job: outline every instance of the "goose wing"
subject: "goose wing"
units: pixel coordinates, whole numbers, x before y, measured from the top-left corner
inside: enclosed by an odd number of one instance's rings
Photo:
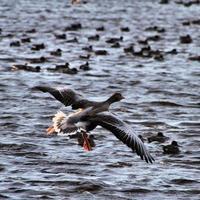
[[[140,156],[143,161],[144,158],[147,163],[149,162],[151,163],[155,160],[154,159],[150,154],[144,145],[140,138],[133,133],[133,129],[126,123],[119,119],[115,116],[109,113],[110,114],[98,114],[91,119],[90,120],[90,121],[95,123],[110,131],[120,140],[129,147]]]
[[[46,93],[46,92],[49,93],[56,99],[62,103],[66,106],[72,106],[73,109],[84,108],[88,105],[89,101],[83,98],[84,97],[73,90],[65,87],[61,88],[56,88],[45,86],[37,86],[33,88],[36,89]]]

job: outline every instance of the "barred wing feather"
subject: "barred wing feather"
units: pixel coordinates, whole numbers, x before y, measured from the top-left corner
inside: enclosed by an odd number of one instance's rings
[[[139,137],[134,134],[132,128],[126,123],[119,119],[115,116],[111,114],[99,114],[94,117],[91,120],[96,122],[97,124],[110,131],[120,140],[129,147],[140,156],[143,161],[144,158],[147,163],[149,162],[151,163],[155,160],[154,159],[150,154]]]

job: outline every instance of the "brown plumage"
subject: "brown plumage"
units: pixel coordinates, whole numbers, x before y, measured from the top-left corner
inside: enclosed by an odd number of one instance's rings
[[[98,112],[98,110],[107,111],[109,107],[112,103],[117,102],[125,98],[119,93],[115,93],[105,101],[100,102],[92,101],[85,99],[84,97],[73,90],[68,88],[56,88],[45,86],[38,86],[33,88],[41,91],[50,93],[55,99],[56,99],[62,103],[66,106],[71,106],[73,110],[74,109],[80,109],[78,108],[84,109],[90,107],[94,107]]]

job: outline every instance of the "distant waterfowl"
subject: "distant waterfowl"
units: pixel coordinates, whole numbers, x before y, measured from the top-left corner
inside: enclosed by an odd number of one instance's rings
[[[89,36],[88,39],[89,40],[93,40],[98,41],[100,38],[101,37],[97,34],[93,36]]]
[[[54,129],[58,134],[61,133],[68,135],[68,134],[72,134],[77,131],[83,131],[84,135],[83,136],[83,146],[85,150],[90,151],[92,148],[88,139],[88,132],[96,128],[98,125],[110,131],[120,140],[140,156],[143,161],[144,159],[147,163],[151,163],[155,160],[150,154],[139,137],[134,134],[132,128],[127,124],[115,116],[108,112],[104,113],[101,113],[101,109],[96,110],[96,108],[89,107],[89,108],[80,111],[75,113],[73,113],[67,116],[63,112],[58,112],[53,119],[53,126],[48,129]]]
[[[175,54],[173,55],[177,54],[178,54],[178,53],[177,49],[172,49],[172,50],[165,52],[168,54]]]
[[[89,59],[91,55],[89,54],[85,55],[80,55],[79,58],[82,59],[88,60]]]
[[[159,55],[155,55],[153,56],[154,60],[161,61],[165,60],[164,59],[164,56],[161,54],[157,54]]]
[[[42,56],[38,58],[28,58],[27,61],[29,61],[31,63],[43,63],[47,61],[47,59],[43,56]]]
[[[149,143],[156,141],[162,143],[168,140],[169,138],[165,136],[164,135],[162,132],[159,132],[155,135],[151,136],[147,138]]]
[[[86,62],[86,63],[79,66],[80,69],[84,71],[87,71],[91,69],[88,62]]]
[[[62,64],[56,65],[55,69],[58,70],[69,69],[69,63],[67,62],[64,64]]]
[[[120,48],[120,44],[121,43],[117,42],[113,44],[112,43],[111,48]]]
[[[130,31],[129,27],[122,27],[119,29],[123,32],[129,32]]]
[[[56,56],[61,56],[62,54],[62,50],[60,49],[56,49],[58,50],[52,51],[50,53],[51,55]]]
[[[163,4],[168,4],[169,2],[169,0],[160,0],[160,2],[158,3]]]
[[[104,31],[105,30],[104,26],[99,26],[101,27],[97,27],[96,30],[97,31]]]
[[[170,145],[163,146],[163,153],[166,154],[176,154],[180,153],[179,146],[177,142],[178,141],[172,141]]]
[[[16,64],[12,66],[11,70],[14,71],[19,71],[20,70],[32,72],[40,72],[41,69],[40,66],[35,66],[37,67],[28,66],[26,63],[25,65],[19,64],[18,65]]]
[[[96,50],[94,51],[95,55],[107,55],[109,53],[105,50]]]
[[[200,63],[200,55],[198,56],[199,55],[195,56],[190,56],[188,59],[192,61],[199,61]]]
[[[34,29],[30,29],[25,32],[27,33],[36,33],[36,29],[32,28]]]
[[[138,43],[144,45],[148,45],[148,40],[146,39],[141,39],[137,41]]]
[[[92,52],[93,50],[93,46],[91,45],[87,47],[84,47],[81,49],[89,52]]]
[[[45,49],[45,47],[44,43],[39,43],[41,44],[33,44],[33,47],[32,45],[31,50],[38,51],[42,49]]]
[[[184,36],[180,36],[180,42],[184,44],[187,44],[192,43],[192,39],[190,35],[186,35]]]
[[[22,38],[21,41],[23,43],[27,43],[31,42],[31,39],[28,37],[24,38]]]
[[[150,26],[152,27],[148,27],[144,30],[147,31],[155,31],[160,33],[165,32],[165,29],[161,27],[155,26]]]
[[[193,24],[194,25],[200,25],[200,19],[196,19],[189,21],[185,21],[182,23],[184,26],[188,26]]]
[[[62,33],[64,34],[55,34],[56,39],[66,39],[66,34]]]
[[[79,73],[77,72],[79,71],[75,68],[71,68],[69,67],[69,63],[66,63],[64,64],[57,65],[53,68],[47,68],[48,71],[53,72],[57,72],[67,74],[71,74],[71,75]]]
[[[114,43],[118,42],[123,41],[123,37],[121,36],[122,37],[117,38],[119,37],[113,37],[106,40],[106,43]]]
[[[74,23],[70,25],[65,28],[65,31],[76,31],[82,28],[82,27],[81,23]]]
[[[127,53],[134,53],[134,46],[132,45],[129,46],[124,48],[124,52]]]
[[[147,40],[150,41],[158,41],[162,38],[158,35],[153,35],[155,36],[151,36],[147,37]]]
[[[10,46],[13,47],[17,47],[21,46],[20,41],[14,41],[10,43]]]
[[[78,43],[78,39],[75,37],[72,39],[70,39],[65,42],[69,43]]]

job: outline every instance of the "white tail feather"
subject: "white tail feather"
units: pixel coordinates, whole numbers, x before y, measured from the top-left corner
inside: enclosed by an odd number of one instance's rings
[[[53,126],[55,130],[57,133],[61,132],[61,129],[60,129],[63,123],[67,118],[67,117],[62,111],[58,111],[55,115],[52,120],[53,122]]]

